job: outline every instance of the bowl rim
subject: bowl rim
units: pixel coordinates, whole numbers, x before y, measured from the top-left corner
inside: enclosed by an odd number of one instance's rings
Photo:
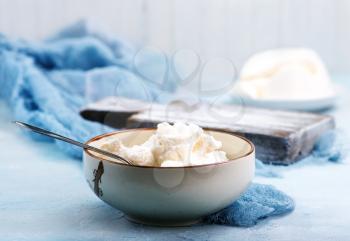
[[[83,149],[86,154],[94,159],[106,161],[112,164],[123,166],[141,168],[165,169],[188,169],[201,167],[214,166],[226,164],[248,156],[255,152],[255,147],[253,143],[247,138],[234,133],[223,130],[217,130],[209,128],[204,128],[202,130],[222,133],[234,136],[245,141],[250,146],[250,150],[246,153],[242,155],[232,159],[228,159],[227,161],[215,163],[207,164],[196,165],[176,166],[165,167],[155,166],[135,165],[131,165],[119,162],[114,161],[101,157],[99,157],[91,153],[91,151],[85,148]],[[87,145],[92,142],[99,140],[103,138],[121,133],[135,131],[145,131],[156,130],[156,127],[152,127],[148,128],[136,128],[120,130],[106,133],[98,135],[92,138],[85,142]]]

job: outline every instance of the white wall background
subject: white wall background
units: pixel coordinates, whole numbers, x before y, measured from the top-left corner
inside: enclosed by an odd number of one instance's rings
[[[13,36],[34,39],[44,38],[58,29],[81,18],[88,18],[116,34],[129,40],[144,44],[155,46],[169,52],[185,48],[194,49],[204,58],[215,57],[229,57],[239,68],[249,55],[257,51],[270,48],[293,46],[306,46],[315,49],[323,58],[332,73],[350,73],[350,1],[346,0],[99,0],[0,0],[0,32]]]

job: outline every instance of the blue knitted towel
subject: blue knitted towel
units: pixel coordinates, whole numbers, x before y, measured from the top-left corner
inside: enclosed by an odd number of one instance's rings
[[[294,204],[293,200],[282,192],[270,185],[256,184],[252,184],[244,194],[236,201],[226,208],[216,213],[205,218],[204,221],[207,223],[222,224],[247,227],[255,225],[260,220],[270,216],[282,215],[291,212],[294,208]]]
[[[44,43],[32,43],[24,41],[11,40],[0,34],[0,98],[6,102],[13,112],[13,118],[68,136],[82,142],[106,130],[102,125],[84,120],[78,114],[79,108],[85,104],[84,93],[87,79],[106,83],[110,82],[112,87],[117,86],[118,95],[127,97],[143,99],[150,98],[154,101],[165,101],[176,88],[176,84],[172,78],[168,78],[160,84],[149,81],[142,75],[133,71],[130,61],[134,53],[130,46],[121,41],[89,29],[85,22],[80,22],[69,27]],[[290,212],[294,206],[292,199],[283,193],[270,186],[257,184],[253,184],[241,198],[225,209],[206,218],[206,222],[211,223],[245,226],[253,225],[259,220],[274,215],[278,215]],[[81,150],[65,143],[49,139],[33,134],[34,138],[46,141],[54,141],[58,147],[67,153],[78,158],[81,158]],[[157,73],[158,58],[151,56],[148,60],[140,63],[139,68]],[[148,94],[142,95],[140,90],[141,86]]]

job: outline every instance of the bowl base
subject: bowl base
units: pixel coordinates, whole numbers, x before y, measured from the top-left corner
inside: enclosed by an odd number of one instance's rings
[[[149,226],[153,226],[172,227],[177,227],[192,226],[200,222],[201,222],[202,219],[186,220],[182,221],[176,220],[177,221],[162,220],[143,218],[127,215],[125,215],[128,221],[139,224],[141,224]]]

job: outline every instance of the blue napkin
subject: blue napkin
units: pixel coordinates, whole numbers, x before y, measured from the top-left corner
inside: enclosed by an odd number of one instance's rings
[[[248,227],[255,225],[258,221],[266,218],[272,216],[282,215],[291,212],[294,208],[294,204],[293,200],[282,192],[270,185],[256,184],[252,184],[244,194],[236,201],[228,207],[216,213],[205,218],[203,222],[209,223]]]
[[[176,80],[170,76],[165,77],[157,72],[162,63],[157,56],[150,54],[146,55],[137,62],[139,72],[134,72],[132,59],[136,51],[123,41],[109,37],[92,29],[84,22],[78,22],[44,42],[34,43],[21,40],[12,40],[0,34],[0,98],[4,100],[12,110],[14,119],[23,121],[83,142],[90,138],[107,130],[105,126],[84,120],[78,113],[80,107],[86,104],[85,92],[88,80],[99,90],[117,88],[118,96],[163,102],[170,98],[171,94],[176,88]],[[270,186],[257,184],[253,184],[241,198],[225,209],[214,215],[208,217],[205,222],[212,223],[245,226],[254,225],[259,219],[290,212],[294,206],[292,199],[283,193]],[[44,141],[53,141],[60,149],[77,158],[81,158],[82,152],[73,146],[62,142],[46,138],[35,134],[31,134],[33,138]],[[108,84],[102,89],[102,82]]]
[[[118,86],[118,96],[156,101],[165,100],[175,88],[174,81],[170,78],[160,87],[155,83],[146,80],[131,70],[130,57],[135,52],[118,40],[105,39],[97,33],[90,33],[84,22],[79,22],[46,42],[40,43],[31,43],[19,40],[11,40],[0,34],[0,98],[4,99],[13,111],[14,118],[70,137],[83,142],[92,137],[108,130],[99,124],[86,121],[79,116],[79,108],[85,104],[86,81],[96,81],[92,86],[99,87],[99,82],[102,78],[104,83],[110,82],[110,90]],[[55,142],[59,148],[71,155],[80,158],[82,154],[81,150],[68,144],[42,137],[36,134],[30,134],[37,139]],[[140,64],[141,69],[152,62],[155,58]],[[140,91],[141,86],[145,94]]]

